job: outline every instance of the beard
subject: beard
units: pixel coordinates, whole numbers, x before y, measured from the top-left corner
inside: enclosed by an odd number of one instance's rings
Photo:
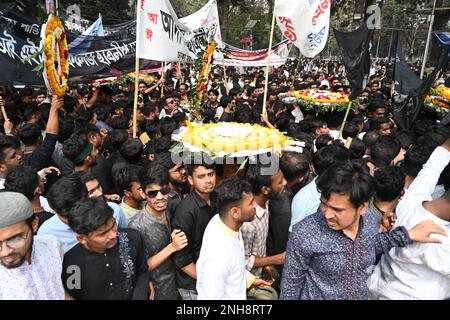
[[[5,264],[2,259],[1,263],[5,268],[9,269],[13,269],[21,266],[24,262],[25,261],[25,257],[19,254],[13,254],[10,256],[19,256],[19,260],[13,264]]]
[[[27,251],[24,256],[18,253],[13,253],[9,256],[18,256],[19,258],[20,259],[16,262],[12,264],[5,264],[3,261],[4,258],[1,259],[1,265],[8,269],[13,269],[19,267],[25,262],[26,258],[26,257],[29,253],[31,258],[31,254],[33,242],[34,239],[32,238],[29,249]]]

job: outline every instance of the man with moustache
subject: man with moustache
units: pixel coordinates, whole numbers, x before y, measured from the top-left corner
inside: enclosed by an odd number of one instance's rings
[[[128,227],[138,230],[143,236],[148,258],[148,264],[151,280],[154,286],[155,294],[155,300],[177,300],[179,296],[177,289],[175,278],[176,277],[175,266],[170,258],[173,253],[182,249],[187,245],[187,239],[184,233],[180,230],[172,229],[170,223],[166,210],[168,205],[168,201],[170,190],[168,186],[169,180],[168,173],[165,168],[159,165],[154,165],[148,170],[145,185],[146,204],[142,210],[131,218]]]
[[[246,300],[246,288],[271,284],[256,277],[245,269],[245,256],[242,236],[239,230],[243,223],[252,221],[255,217],[257,206],[253,196],[251,185],[246,181],[235,178],[223,181],[217,190],[217,204],[219,213],[211,219],[205,231],[199,258],[196,265],[197,273],[197,288],[199,300]]]
[[[215,166],[207,163],[199,164],[188,164],[186,167],[188,174],[188,181],[194,190],[180,202],[174,215],[172,223],[173,229],[180,229],[186,234],[188,245],[181,250],[173,254],[172,258],[177,268],[177,282],[178,290],[184,300],[197,300],[196,283],[197,276],[196,269],[196,265],[200,252],[204,230],[212,217],[217,213],[216,206],[216,196],[214,190],[216,183],[216,175]],[[195,163],[195,159],[190,159]]]
[[[63,285],[68,294],[75,299],[84,300],[149,300],[149,292],[148,269],[144,243],[138,231],[130,229],[118,229],[117,224],[113,216],[113,210],[100,198],[89,198],[80,201],[73,207],[68,218],[70,227],[76,232],[79,243],[65,254],[62,273]]]
[[[0,282],[0,300],[62,300],[65,296],[61,277],[63,252],[61,243],[54,236],[32,236],[38,225],[38,218],[34,215],[30,201],[22,194],[14,192],[2,191],[0,195]]]

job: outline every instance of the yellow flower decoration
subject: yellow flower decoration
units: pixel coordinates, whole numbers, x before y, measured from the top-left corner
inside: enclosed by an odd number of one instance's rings
[[[50,15],[46,24],[43,25],[42,32],[43,57],[44,67],[44,80],[49,91],[58,96],[63,96],[68,89],[68,85],[67,83],[69,72],[69,53],[67,43],[66,36],[62,22],[60,19],[52,15]]]
[[[264,149],[271,149],[275,151],[281,151],[284,145],[288,143],[286,136],[275,129],[271,129],[258,125],[254,125],[231,122],[229,123],[212,123],[200,125],[188,122],[187,129],[183,134],[181,138],[182,142],[212,153],[217,153],[221,152],[230,153],[235,153],[241,151],[256,151]]]

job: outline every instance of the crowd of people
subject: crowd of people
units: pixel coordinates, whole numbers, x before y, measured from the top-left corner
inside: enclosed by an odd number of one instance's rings
[[[195,82],[192,68],[170,69],[152,85],[140,80],[138,88],[137,136],[133,138],[133,86],[114,84],[105,85],[74,85],[64,97],[52,96],[43,88],[2,86],[0,94],[0,106],[4,111],[0,142],[0,299],[72,299],[211,300],[336,299],[450,299],[450,213],[450,120],[431,110],[423,109],[411,129],[400,129],[393,117],[393,93],[388,61],[377,61],[371,68],[369,80],[339,134],[345,112],[332,111],[320,113],[284,99],[290,92],[306,89],[352,92],[343,64],[336,61],[294,60],[270,70],[267,97],[267,113],[262,113],[265,85],[264,68],[227,68],[227,83],[221,66],[212,67],[200,109],[191,104]],[[175,161],[172,134],[188,121],[200,123],[229,122],[256,124],[275,129],[304,144],[303,152],[283,151],[276,172],[270,175],[262,174],[267,164],[251,163],[237,171],[208,161],[193,164]],[[444,74],[435,85],[448,84],[448,74]]]

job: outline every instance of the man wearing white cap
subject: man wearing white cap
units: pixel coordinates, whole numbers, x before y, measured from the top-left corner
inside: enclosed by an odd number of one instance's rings
[[[60,243],[54,236],[32,236],[38,225],[38,219],[33,213],[31,203],[24,195],[15,192],[1,191],[0,197],[0,300],[61,300],[65,298],[64,289],[61,278],[63,251]]]

